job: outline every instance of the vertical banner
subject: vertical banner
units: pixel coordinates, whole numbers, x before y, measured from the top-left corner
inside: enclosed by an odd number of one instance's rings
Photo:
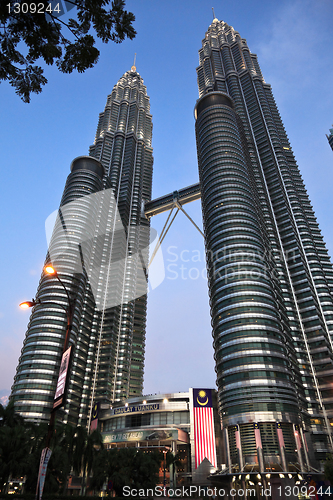
[[[283,434],[282,427],[280,422],[276,422],[276,427],[277,435],[280,451],[282,465],[283,471],[287,472],[289,470],[288,469],[285,452],[285,444]]]
[[[302,445],[306,461],[307,466],[307,470],[311,470],[311,467],[309,459],[309,451],[307,442],[306,437],[302,428],[301,426],[300,429],[300,435],[302,443]]]
[[[258,423],[254,423],[254,430],[256,446],[257,450],[258,448],[262,449],[262,444],[260,430],[259,425]]]
[[[47,468],[48,463],[52,452],[50,448],[44,448],[42,451],[38,476],[36,494],[36,500],[41,500],[44,486]]]
[[[237,425],[239,424],[235,425],[235,436],[236,446],[238,453],[238,458],[240,470],[244,469],[243,468],[243,459],[241,443],[241,439],[239,425]]]
[[[254,430],[256,446],[258,459],[259,464],[260,472],[264,472],[264,459],[263,454],[261,437],[259,423],[254,423],[253,426],[254,426]]]
[[[238,425],[235,425],[235,433],[236,447],[240,453],[241,450],[241,443],[239,427]]]
[[[67,376],[69,368],[72,345],[63,353],[62,357],[59,373],[56,390],[55,394],[54,399],[53,409],[60,407],[64,404],[64,399],[66,388],[67,380]]]
[[[206,457],[214,467],[217,467],[215,436],[212,397],[212,389],[193,389],[193,406],[194,428],[195,458],[195,468],[197,468]]]
[[[296,443],[296,447],[298,458],[299,463],[302,473],[304,470],[304,466],[302,454],[302,444],[301,440],[300,429],[298,425],[293,423],[295,441]]]
[[[92,410],[92,415],[91,419],[90,432],[92,432],[97,429],[98,425],[99,407],[99,402],[97,403],[95,403]]]
[[[296,444],[297,451],[299,451],[302,447],[300,434],[299,427],[300,426],[296,425],[294,427],[294,433]]]
[[[285,446],[283,434],[282,430],[281,423],[277,422],[276,425],[277,435],[280,448],[280,449],[285,448]]]

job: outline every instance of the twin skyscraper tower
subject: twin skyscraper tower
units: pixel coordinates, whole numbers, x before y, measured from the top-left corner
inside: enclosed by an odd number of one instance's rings
[[[224,22],[214,19],[206,34],[199,52],[198,82],[199,98],[195,107],[197,148],[200,183],[189,190],[197,196],[201,196],[219,406],[228,464],[238,464],[240,471],[246,462],[258,461],[263,471],[266,463],[278,462],[285,472],[296,462],[300,470],[311,470],[332,448],[331,427],[333,423],[333,296],[333,273],[332,266],[269,84],[265,82],[256,57],[238,33]],[[163,205],[163,199],[151,202],[152,176],[152,120],[146,88],[134,65],[116,84],[99,119],[95,141],[87,156],[77,158],[72,163],[50,241],[46,263],[52,262],[65,288],[56,277],[42,274],[11,394],[17,411],[25,417],[36,421],[47,420],[52,407],[64,339],[68,293],[71,304],[71,329],[72,361],[63,420],[74,424],[89,425],[93,402],[114,403],[142,394],[143,380],[150,234],[149,207]],[[180,195],[176,202],[182,206]]]

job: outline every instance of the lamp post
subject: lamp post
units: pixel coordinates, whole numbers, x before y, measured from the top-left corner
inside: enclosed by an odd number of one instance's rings
[[[163,450],[164,458],[164,467],[163,482],[164,487],[166,484],[166,460],[167,450]]]
[[[63,347],[61,364],[59,369],[59,373],[53,407],[51,411],[46,440],[45,447],[42,451],[36,493],[36,500],[41,499],[46,473],[48,461],[51,454],[50,445],[54,429],[55,415],[58,408],[64,404],[65,400],[65,383],[67,376],[67,372],[69,365],[69,353],[67,353],[72,326],[73,310],[73,303],[64,284],[58,275],[57,271],[50,265],[48,265],[44,268],[45,272],[56,277],[64,289],[68,300],[68,305],[66,307],[59,303],[51,301],[43,301],[39,299],[32,299],[32,301],[21,302],[20,307],[24,309],[30,308],[40,304],[41,305],[49,305],[58,306],[65,310],[67,318],[66,332]],[[63,390],[60,389],[60,396],[59,401],[56,397],[59,390],[59,385],[62,381]],[[65,376],[62,375],[63,369],[64,365],[66,371]],[[65,380],[60,380],[62,376]]]

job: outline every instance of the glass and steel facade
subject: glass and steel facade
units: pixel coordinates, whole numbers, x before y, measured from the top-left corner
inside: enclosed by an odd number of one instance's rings
[[[258,462],[263,471],[268,464],[278,463],[283,470],[297,462],[301,469],[317,462],[331,449],[331,425],[333,421],[332,358],[333,301],[332,296],[333,275],[331,263],[269,84],[264,81],[256,56],[250,52],[246,41],[227,23],[214,19],[206,34],[199,52],[198,82],[199,96],[195,109],[197,145],[212,322],[220,413],[226,436],[228,460],[241,468],[246,463]]]
[[[120,262],[120,255],[123,261],[122,266],[118,265],[118,277],[111,273],[107,276],[109,288],[119,291],[118,305],[104,310],[100,332],[101,336],[99,364],[95,400],[119,401],[130,396],[136,396],[142,393],[143,383],[147,299],[147,274],[149,251],[149,230],[150,224],[143,211],[144,203],[151,200],[153,159],[152,152],[152,118],[150,114],[150,105],[143,79],[133,66],[131,70],[123,75],[108,97],[104,112],[100,114],[94,145],[90,147],[89,154],[101,162],[105,169],[116,201],[124,232],[113,233],[113,239],[110,245],[110,251],[105,253],[105,266],[110,259]]]
[[[176,468],[177,486],[190,483],[203,484],[206,480],[210,470],[205,474],[206,469],[200,472],[195,465],[195,458],[198,451],[199,440],[202,448],[207,447],[207,443],[214,447],[217,455],[217,463],[221,464],[221,435],[215,390],[210,390],[212,395],[212,419],[214,423],[214,431],[213,435],[209,433],[208,420],[205,407],[200,409],[205,416],[201,418],[203,423],[199,438],[199,432],[195,433],[195,413],[193,393],[194,389],[190,388],[188,392],[144,395],[139,398],[130,398],[107,409],[100,408],[97,415],[99,427],[102,433],[104,445],[107,449],[129,447],[136,447],[148,453],[155,450],[160,451],[169,450],[178,457],[178,464]],[[167,484],[172,484],[172,474],[168,471]],[[212,465],[211,469],[215,470]]]
[[[147,276],[149,241],[149,222],[144,215],[143,204],[151,199],[152,167],[152,120],[146,88],[134,65],[118,82],[108,97],[105,109],[100,115],[94,145],[90,147],[90,156],[80,157],[73,161],[63,195],[45,263],[52,262],[67,290],[74,309],[70,342],[74,349],[66,406],[63,410],[62,420],[88,426],[93,401],[115,402],[142,393],[145,344]],[[53,400],[66,328],[66,309],[68,302],[65,290],[57,279],[43,272],[36,296],[42,302],[33,308],[11,393],[16,410],[26,418],[39,421],[48,419]]]

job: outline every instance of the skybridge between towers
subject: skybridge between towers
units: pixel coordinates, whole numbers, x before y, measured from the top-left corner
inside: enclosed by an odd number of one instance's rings
[[[145,205],[144,211],[147,218],[149,218],[153,216],[164,212],[170,210],[174,207],[175,203],[178,202],[181,206],[190,202],[197,200],[201,198],[201,191],[200,184],[198,183],[189,186],[178,191],[175,191],[166,195],[148,202]]]
[[[151,257],[148,267],[150,266],[157,252],[179,211],[182,211],[185,215],[201,234],[204,238],[204,234],[194,221],[184,209],[183,205],[199,199],[201,199],[201,192],[200,183],[197,183],[177,191],[175,191],[166,195],[146,203],[144,207],[145,217],[150,218],[155,215],[168,211],[170,211],[161,233],[160,237]]]

